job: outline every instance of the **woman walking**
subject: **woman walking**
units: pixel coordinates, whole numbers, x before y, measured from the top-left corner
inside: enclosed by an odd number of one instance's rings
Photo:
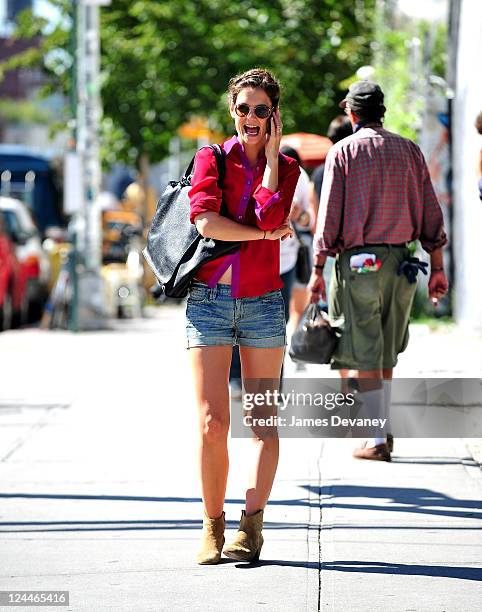
[[[229,465],[227,439],[230,422],[228,378],[233,344],[239,345],[243,379],[266,379],[279,380],[286,342],[284,310],[279,272],[279,241],[291,237],[292,233],[287,221],[299,173],[298,163],[279,153],[282,125],[279,108],[280,88],[273,76],[265,70],[254,69],[230,79],[228,92],[229,108],[237,134],[223,144],[226,173],[222,191],[219,187],[215,154],[208,146],[197,153],[190,194],[191,220],[203,236],[226,241],[241,241],[240,251],[205,264],[198,272],[191,286],[187,306],[187,338],[198,410],[199,436],[199,470],[204,508],[203,531],[197,559],[198,564],[215,564],[219,562],[224,543],[225,514],[223,510]],[[263,543],[262,530],[264,508],[269,497],[278,463],[279,443],[277,434],[264,437],[254,436],[254,460],[239,529],[233,542],[224,548],[224,554],[233,559],[251,561],[258,558]],[[225,207],[220,215],[222,201]]]

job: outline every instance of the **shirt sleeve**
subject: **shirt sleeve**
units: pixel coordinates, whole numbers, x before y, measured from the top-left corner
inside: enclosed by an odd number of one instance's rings
[[[332,148],[328,154],[326,160],[320,197],[320,203],[316,229],[313,244],[315,255],[324,255],[333,256],[340,251],[339,247],[341,239],[344,208],[344,196],[345,192],[344,177],[344,170],[341,163],[341,156]]]
[[[280,157],[279,168],[278,191],[274,192],[261,185],[254,191],[256,224],[260,229],[268,231],[273,230],[282,225],[286,220],[289,214],[294,194],[300,173],[299,165],[294,160],[291,164]]]
[[[295,190],[293,199],[299,204],[303,211],[309,212],[309,188],[310,182],[309,177],[304,169],[300,168],[300,174]]]
[[[429,253],[444,246],[447,242],[447,237],[444,228],[443,214],[435,193],[426,163],[422,153],[420,152],[422,166],[423,180],[423,213],[422,228],[419,240],[424,250]]]
[[[221,207],[222,197],[222,192],[218,185],[218,171],[216,159],[214,152],[208,147],[204,147],[197,152],[195,157],[194,168],[194,172],[191,181],[192,186],[188,193],[190,201],[190,220],[193,224],[197,215],[207,212],[215,212],[219,213]]]

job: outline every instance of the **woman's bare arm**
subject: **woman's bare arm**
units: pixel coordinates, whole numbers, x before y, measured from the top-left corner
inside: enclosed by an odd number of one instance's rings
[[[270,240],[276,240],[292,234],[291,228],[287,225],[283,225],[271,231],[264,231],[254,226],[241,224],[231,220],[215,212],[210,211],[196,216],[195,220],[195,224],[198,231],[202,236],[227,241],[238,241],[259,240],[264,238]]]

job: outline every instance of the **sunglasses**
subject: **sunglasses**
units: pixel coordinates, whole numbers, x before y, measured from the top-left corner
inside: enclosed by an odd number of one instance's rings
[[[265,119],[269,117],[273,109],[264,104],[254,106],[254,111],[256,116],[261,119]],[[242,103],[235,106],[235,111],[238,116],[244,117],[248,115],[251,107],[247,103]]]

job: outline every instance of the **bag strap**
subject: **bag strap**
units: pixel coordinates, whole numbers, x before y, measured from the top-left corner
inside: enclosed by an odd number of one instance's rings
[[[302,239],[300,231],[297,229],[295,221],[290,224],[294,231],[298,245],[301,246],[305,246],[305,244]]]
[[[222,146],[218,144],[210,145],[209,144],[209,148],[211,148],[215,154],[218,172],[218,185],[220,189],[223,189],[226,170],[225,165],[225,155]]]
[[[208,145],[209,147],[214,153],[216,159],[218,174],[218,185],[220,189],[223,189],[226,170],[225,169],[225,154],[223,148],[218,143],[213,145]],[[195,157],[193,157],[190,163],[181,179],[181,182],[189,186],[194,166]]]

